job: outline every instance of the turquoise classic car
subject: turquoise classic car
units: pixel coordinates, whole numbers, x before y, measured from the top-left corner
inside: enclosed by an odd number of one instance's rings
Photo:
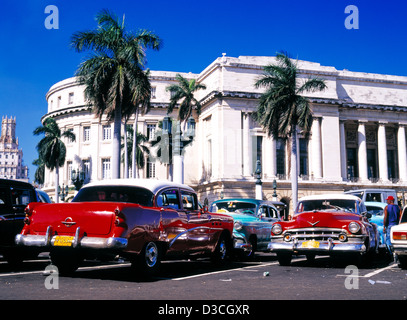
[[[271,228],[273,223],[280,220],[279,212],[272,202],[253,199],[244,199],[235,198],[231,199],[224,199],[213,202],[209,211],[223,213],[231,216],[234,220],[234,228],[233,232],[234,248],[241,257],[253,257],[256,251],[268,251],[267,246],[270,240],[271,234]]]
[[[379,233],[379,249],[381,250],[385,250],[386,248],[385,242],[385,238],[383,230],[384,209],[387,205],[387,203],[365,201],[365,205],[369,214],[371,214],[371,218],[368,220],[372,223],[374,223],[377,225],[377,229]]]

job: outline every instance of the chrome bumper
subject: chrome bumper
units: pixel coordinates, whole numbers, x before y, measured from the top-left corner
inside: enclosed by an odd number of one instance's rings
[[[70,245],[68,246],[75,248],[103,249],[123,249],[127,247],[128,241],[126,238],[112,237],[107,238],[93,237],[89,237],[85,236],[80,238],[79,236],[80,232],[80,228],[77,228],[75,235]],[[15,238],[15,242],[17,245],[33,247],[54,247],[56,236],[51,236],[51,230],[49,226],[45,235],[26,235],[18,234]]]
[[[407,245],[405,244],[398,244],[392,243],[391,246],[393,250],[394,253],[398,255],[407,255]]]
[[[361,242],[345,242],[333,241],[333,239],[329,239],[326,241],[317,241],[318,245],[313,246],[306,240],[299,240],[295,239],[289,242],[281,241],[270,242],[268,245],[268,249],[272,252],[288,252],[288,251],[296,253],[316,253],[325,254],[345,252],[357,252],[362,253],[366,252],[366,246]]]
[[[253,248],[249,241],[248,241],[244,235],[234,232],[233,235],[233,246],[235,250],[246,252],[251,252]]]

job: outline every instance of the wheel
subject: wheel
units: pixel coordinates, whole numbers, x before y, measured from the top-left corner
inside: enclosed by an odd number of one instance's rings
[[[282,266],[289,266],[291,263],[292,258],[292,254],[290,253],[277,253],[277,259],[281,267]]]
[[[402,269],[407,269],[407,256],[403,255],[397,255],[396,257],[396,261],[398,261],[398,266]]]
[[[212,261],[216,264],[221,264],[225,262],[226,261],[229,254],[229,246],[227,237],[223,234],[222,234],[215,249],[215,250],[212,255]]]
[[[144,275],[148,275],[148,276],[156,274],[158,272],[161,262],[161,252],[160,248],[156,243],[151,241],[146,244],[141,252],[132,264],[136,272],[139,271]]]
[[[70,250],[56,250],[50,252],[51,263],[57,267],[58,269],[58,273],[61,275],[69,275],[75,272],[78,268],[83,259],[79,254]]]

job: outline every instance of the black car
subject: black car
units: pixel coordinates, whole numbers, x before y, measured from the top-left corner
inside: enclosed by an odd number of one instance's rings
[[[5,179],[0,179],[0,254],[10,263],[14,264],[22,261],[25,257],[24,252],[15,245],[15,236],[23,229],[25,215],[24,210],[27,205],[31,202],[37,202],[38,200],[34,187],[30,184],[25,182]]]

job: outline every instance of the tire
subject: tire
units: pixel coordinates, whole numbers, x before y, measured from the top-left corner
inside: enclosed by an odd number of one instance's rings
[[[152,241],[149,241],[144,247],[140,254],[136,258],[132,265],[135,272],[141,272],[142,275],[151,276],[157,274],[160,268],[162,256],[162,253],[159,245]]]
[[[70,275],[74,273],[78,268],[83,259],[78,253],[70,251],[71,250],[57,250],[55,251],[51,251],[50,253],[51,263],[57,267],[58,269],[58,273],[61,275]]]
[[[214,252],[213,251],[212,256],[211,258],[213,263],[218,264],[223,264],[227,261],[229,254],[230,249],[230,245],[227,237],[223,234],[220,237]]]
[[[403,255],[397,255],[396,260],[397,262],[398,260],[398,266],[402,269],[407,269],[407,256]]]
[[[282,266],[289,266],[291,265],[292,255],[291,253],[277,253],[277,259],[281,267]]]

